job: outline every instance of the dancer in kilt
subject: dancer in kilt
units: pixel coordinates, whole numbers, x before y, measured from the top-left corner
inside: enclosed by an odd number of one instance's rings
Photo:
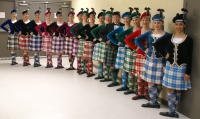
[[[98,32],[104,27],[105,27],[104,21],[105,19],[105,12],[104,9],[102,13],[101,11],[98,15],[99,23],[98,27],[93,29],[91,32],[92,36],[93,34],[94,40],[96,43],[94,46],[93,57],[92,59],[98,61],[98,76],[94,78],[97,79],[102,79],[104,78],[103,73],[103,63],[99,61],[100,56],[101,44],[99,40],[100,36],[99,38]]]
[[[145,59],[146,57],[145,52],[144,52],[135,45],[134,40],[142,34],[143,34],[148,31],[151,30],[149,26],[151,20],[150,19],[150,14],[147,14],[147,12],[145,12],[141,15],[142,29],[137,30],[133,32],[133,33],[126,37],[125,41],[129,47],[135,51],[136,51],[136,55],[135,64],[133,67],[134,71],[133,70],[135,77],[135,81],[137,82],[137,86],[134,87],[138,89],[134,89],[137,90],[137,95],[132,98],[133,100],[142,99],[144,98],[149,100],[148,91],[148,82],[147,82],[140,77],[140,75],[142,75]],[[146,44],[146,40],[144,40],[140,42],[147,47]],[[136,17],[138,17],[137,14]]]
[[[53,37],[51,51],[57,54],[57,67],[54,69],[60,69],[65,68],[62,65],[62,56],[64,43],[64,39],[63,35],[59,34],[59,32],[57,32],[57,28],[62,25],[63,25],[64,22],[62,20],[62,12],[60,8],[59,10],[56,14],[57,20],[58,21],[54,22],[48,26],[46,28],[47,32],[51,35],[53,35]],[[53,32],[50,30],[53,29]]]
[[[120,27],[110,32],[107,36],[110,41],[115,45],[116,45],[120,46],[118,47],[118,51],[115,64],[115,69],[122,70],[124,65],[125,57],[127,48],[126,48],[124,44],[122,44],[116,39],[116,35],[119,34],[128,29],[131,27],[132,27],[130,23],[131,23],[131,14],[133,9],[131,7],[130,12],[125,12],[122,16],[123,20],[125,25],[124,26],[120,26]],[[124,91],[128,89],[127,85],[127,81],[128,73],[124,71],[122,73],[122,87],[116,90],[119,91]],[[116,86],[118,86],[113,84],[116,82],[115,79],[112,80],[114,80],[110,85],[109,83],[108,87]],[[121,38],[123,39],[126,37]]]
[[[139,29],[141,29],[140,22],[141,21],[140,18],[140,14],[138,10],[140,9],[137,8],[133,8],[137,11],[132,14],[131,13],[131,17],[133,24],[134,27],[132,27],[117,35],[117,40],[123,45],[127,48],[124,62],[123,69],[123,73],[126,72],[128,73],[128,90],[125,92],[123,93],[127,95],[128,94],[137,93],[137,84],[135,76],[133,74],[134,67],[135,61],[135,52],[137,52],[129,47],[128,46],[124,41],[124,37],[128,36],[130,34]]]
[[[42,40],[42,36],[39,34],[38,33],[35,28],[36,26],[41,24],[40,18],[40,14],[41,12],[42,11],[38,10],[34,13],[35,15],[35,20],[33,20],[26,25],[29,27],[29,33],[31,34],[30,39],[30,44],[29,49],[30,51],[34,51],[34,67],[38,67],[41,66],[40,63],[39,53],[41,50]],[[44,28],[41,28],[41,31],[44,31]]]
[[[111,68],[112,81],[113,81],[112,85],[108,85],[110,86],[119,85],[119,83],[117,83],[116,78],[117,80],[118,71],[120,71],[113,66],[115,66],[115,62],[117,53],[118,46],[111,43],[110,40],[107,39],[107,35],[112,31],[115,29],[116,29],[120,26],[124,26],[124,24],[120,23],[120,13],[118,12],[113,12],[112,15],[113,23],[107,24],[106,25],[104,28],[100,30],[99,34],[102,40],[102,42],[105,42],[106,44],[102,50],[105,50],[106,56],[104,70],[105,74],[104,72],[104,80],[100,80],[100,82],[105,82],[110,81],[109,76],[109,71]]]
[[[163,25],[164,23],[163,21],[164,17],[158,14],[157,14],[152,17],[153,22],[154,30],[147,31],[147,32],[136,38],[135,42],[141,50],[145,52],[147,54],[146,59],[146,61],[144,65],[144,71],[142,75],[141,74],[141,78],[148,82],[148,87],[150,99],[150,102],[146,104],[143,104],[142,107],[156,108],[160,108],[160,106],[158,102],[157,101],[158,98],[162,88],[161,83],[162,85],[163,73],[163,69],[165,65],[165,59],[155,50],[154,43],[158,41],[162,38],[170,34],[162,30]],[[144,39],[148,39],[149,48],[146,48],[145,45],[140,42],[146,40]]]
[[[42,35],[42,48],[41,46],[42,51],[45,51],[46,52],[47,60],[47,64],[45,68],[49,68],[53,67],[52,58],[51,52],[52,38],[48,32],[47,33],[46,27],[52,23],[51,18],[51,13],[50,8],[47,8],[47,11],[45,13],[45,17],[46,21],[40,24],[35,27],[36,31],[41,35]],[[53,32],[53,29],[50,30]]]
[[[93,72],[93,65],[92,58],[94,46],[93,40],[94,38],[91,33],[91,31],[95,28],[99,26],[96,24],[95,23],[95,16],[96,14],[93,8],[93,11],[88,14],[88,15],[90,22],[91,23],[87,24],[80,29],[77,33],[83,38],[87,40],[86,41],[84,45],[83,52],[83,54],[82,59],[86,61],[87,63],[87,77],[91,77],[95,75]],[[82,31],[85,31],[85,34],[82,33]]]
[[[17,10],[13,9],[11,12],[11,19],[9,19],[0,25],[0,27],[4,30],[9,33],[8,37],[7,46],[7,50],[8,48],[11,52],[12,59],[11,64],[11,65],[15,65],[19,63],[16,62],[16,50],[18,50],[18,36],[15,32],[12,26],[13,24],[13,23],[17,22]],[[4,26],[8,24],[9,25],[9,29],[11,30],[9,30]],[[19,26],[17,28],[19,31]]]
[[[176,33],[162,38],[157,42],[155,43],[155,47],[158,52],[164,57],[167,59],[166,67],[165,68],[165,72],[163,80],[162,85],[166,87],[168,91],[168,106],[169,112],[160,112],[160,115],[165,116],[178,118],[179,116],[176,112],[175,110],[181,98],[181,91],[184,90],[191,89],[191,84],[190,79],[192,64],[193,44],[193,39],[189,36],[188,36],[184,33],[184,29],[186,25],[186,18],[185,14],[178,14],[172,19],[175,24]],[[168,52],[167,52],[160,46],[164,46],[167,50],[168,48]]]
[[[28,52],[30,41],[30,34],[28,33],[28,29],[26,24],[28,24],[30,22],[29,17],[29,15],[28,10],[25,10],[22,12],[23,18],[22,20],[19,20],[12,25],[14,26],[12,26],[15,32],[17,32],[19,36],[19,40],[18,43],[19,49],[23,50],[23,66],[27,66],[31,65],[29,61],[29,52]],[[20,30],[16,28],[19,26],[20,26]]]
[[[64,53],[68,55],[70,66],[70,67],[65,70],[75,70],[74,65],[73,67],[75,56],[72,55],[73,51],[74,38],[72,37],[74,37],[72,33],[71,34],[70,29],[76,25],[78,23],[74,23],[74,13],[75,15],[74,11],[70,11],[68,14],[68,18],[69,22],[64,24],[57,29],[57,30],[61,35],[65,36],[64,47]],[[72,10],[74,10],[73,7]]]
[[[88,24],[88,8],[87,11],[83,11],[81,15],[80,13],[78,17],[82,17],[82,19],[83,21],[78,23],[78,24],[71,28],[71,30],[70,30],[73,35],[77,38],[79,38],[78,45],[77,60],[78,67],[77,69],[77,73],[82,74],[86,73],[86,64],[85,60],[82,60],[81,58],[83,55],[83,49],[85,41],[86,40],[77,34],[78,30],[77,32],[75,31],[78,27],[79,29],[81,28],[87,24]],[[84,35],[84,30],[83,33]]]

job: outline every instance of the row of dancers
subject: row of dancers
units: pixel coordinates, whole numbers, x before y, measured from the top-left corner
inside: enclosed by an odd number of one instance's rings
[[[17,10],[11,10],[11,18],[1,24],[1,28],[9,33],[7,48],[11,51],[12,59],[11,65],[16,65],[16,50],[20,49],[23,50],[23,66],[29,66],[29,51],[35,52],[34,59],[34,67],[40,67],[39,54],[40,51],[45,51],[47,58],[47,68],[53,67],[52,62],[52,52],[57,54],[57,69],[65,68],[62,65],[62,54],[68,55],[70,67],[65,70],[76,70],[73,65],[75,57],[77,58],[77,73],[80,75],[86,73],[88,78],[95,75],[93,72],[93,61],[98,61],[98,75],[95,79],[101,79],[100,82],[104,82],[113,81],[107,87],[112,87],[120,85],[117,81],[117,77],[119,70],[122,70],[122,86],[116,91],[125,91],[124,94],[126,95],[134,93],[137,95],[132,98],[133,100],[144,99],[150,100],[147,104],[142,104],[142,107],[151,108],[161,108],[157,101],[163,85],[168,89],[168,112],[160,112],[160,115],[165,116],[178,118],[180,116],[176,113],[175,109],[181,97],[181,91],[184,90],[191,89],[190,77],[192,64],[192,59],[193,39],[185,34],[184,30],[186,25],[186,16],[187,10],[183,8],[183,14],[177,13],[173,20],[176,32],[172,34],[164,31],[164,20],[163,9],[158,9],[158,14],[151,16],[150,8],[146,7],[144,12],[140,14],[139,9],[129,7],[129,10],[121,15],[119,11],[114,12],[114,8],[110,8],[110,11],[103,10],[97,16],[94,8],[90,13],[87,7],[85,11],[82,7],[80,12],[76,15],[80,23],[75,23],[74,20],[75,13],[73,7],[68,14],[68,22],[63,22],[61,9],[56,13],[57,19],[56,23],[51,21],[51,11],[49,7],[44,15],[46,19],[43,23],[40,19],[41,10],[37,10],[35,13],[35,20],[29,20],[29,15],[28,10],[22,11],[23,19],[17,21]],[[99,24],[95,24],[96,15],[99,21]],[[153,28],[150,28],[151,20],[153,23]],[[4,26],[8,24],[10,29],[8,29]],[[119,22],[122,16],[123,23]],[[133,27],[131,24],[132,20]]]

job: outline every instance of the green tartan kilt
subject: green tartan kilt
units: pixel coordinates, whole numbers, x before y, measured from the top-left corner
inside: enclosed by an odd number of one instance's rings
[[[110,45],[108,45],[108,48],[106,54],[106,66],[115,66],[116,59],[118,50],[114,47]]]
[[[84,45],[86,41],[85,39],[79,39],[78,46],[78,51],[77,55],[78,57],[82,57],[83,55]]]
[[[135,62],[136,56],[136,52],[129,49],[128,48],[126,52],[125,59],[123,69],[124,71],[128,72],[132,72],[135,70],[133,69]]]
[[[108,48],[108,46],[105,42],[101,42],[100,45],[99,56],[98,54],[99,58],[98,56],[98,61],[102,62],[106,62],[106,56]]]

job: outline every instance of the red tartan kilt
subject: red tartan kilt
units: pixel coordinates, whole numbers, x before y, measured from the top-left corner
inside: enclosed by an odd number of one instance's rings
[[[92,60],[93,53],[94,47],[94,46],[93,42],[90,41],[86,41],[84,45],[83,54],[82,58],[85,60]]]
[[[19,48],[23,50],[28,50],[29,49],[30,41],[30,36],[28,36],[20,35],[18,39],[19,39],[18,44]]]
[[[43,36],[42,41],[42,51],[49,52],[51,52],[52,42],[52,37],[50,36]]]
[[[134,72],[132,72],[136,75],[134,76],[138,76],[142,75],[143,69],[144,69],[144,65],[146,58],[146,56],[140,55],[136,55],[136,58],[134,68]]]

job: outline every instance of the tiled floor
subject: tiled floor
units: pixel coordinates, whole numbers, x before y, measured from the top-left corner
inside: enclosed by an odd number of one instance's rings
[[[167,111],[167,107],[162,105],[160,109],[146,109],[141,107],[141,104],[148,102],[146,100],[142,100],[134,101],[130,99],[135,95],[131,95],[125,96],[122,92],[118,92],[114,91],[119,87],[107,88],[107,84],[110,82],[105,83],[101,83],[93,78],[86,78],[86,75],[77,75],[76,71],[67,71],[64,69],[57,70],[52,68],[53,69],[45,69],[46,62],[45,58],[41,59],[41,63],[43,66],[39,68],[33,68],[33,66],[23,67],[21,58],[18,58],[19,65],[14,66],[10,66],[10,61],[5,60],[0,62],[0,119],[171,119],[169,118],[160,116],[159,113],[161,111]],[[63,58],[63,64],[65,67],[69,66],[67,58]],[[180,119],[188,119],[188,118],[180,114]],[[56,66],[56,59],[54,59],[54,66]],[[96,68],[94,72],[97,72]]]

